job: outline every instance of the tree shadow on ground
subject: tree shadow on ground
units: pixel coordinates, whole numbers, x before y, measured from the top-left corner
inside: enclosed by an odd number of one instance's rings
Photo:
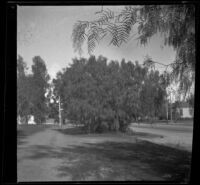
[[[73,127],[73,128],[57,129],[53,129],[55,130],[62,134],[69,135],[83,135],[88,134],[84,128],[85,127]],[[138,137],[149,138],[155,138],[160,137],[158,138],[163,138],[163,136],[158,134],[147,133],[143,132],[138,132],[132,131],[132,132],[128,134],[126,133],[120,133],[126,135],[130,135]],[[111,135],[109,134],[114,134],[115,136],[115,132],[105,132],[101,133],[95,133],[101,135],[107,134]],[[119,132],[118,134],[120,134]]]
[[[33,160],[52,158],[62,159],[64,161],[55,169],[58,173],[58,177],[71,176],[72,180],[120,180],[157,180],[155,177],[168,181],[187,182],[189,178],[191,153],[184,151],[152,143],[147,141],[139,141],[136,143],[114,142],[108,142],[92,144],[87,143],[85,146],[77,146],[61,147],[60,150],[48,146],[36,145],[32,147],[32,155],[27,157],[26,159]]]
[[[26,141],[24,140],[27,136],[28,135],[24,132],[26,131],[21,130],[17,130],[17,145],[22,145],[26,143]]]
[[[157,134],[148,133],[137,131],[138,132],[134,131],[133,131],[131,135],[138,137],[149,138],[163,138],[164,136]]]
[[[50,128],[50,126],[46,125],[18,125],[17,132],[17,145],[22,145],[26,143],[25,139],[29,136],[30,136],[36,133],[41,132],[48,128]]]
[[[75,127],[62,129],[58,128],[59,129],[53,129],[63,134],[68,135],[76,135],[87,134],[87,133],[83,126],[79,127],[80,126]]]

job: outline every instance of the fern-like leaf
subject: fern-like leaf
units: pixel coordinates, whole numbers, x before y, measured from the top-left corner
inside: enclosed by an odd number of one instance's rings
[[[87,26],[88,28],[88,24],[87,22],[83,23],[81,22],[79,22],[75,24],[73,28],[72,35],[73,47],[76,53],[76,51],[78,51],[80,55],[82,52],[82,46],[85,40],[85,30]]]

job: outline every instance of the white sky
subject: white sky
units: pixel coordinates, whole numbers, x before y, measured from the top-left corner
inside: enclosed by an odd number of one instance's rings
[[[51,78],[53,78],[57,72],[72,62],[72,58],[79,57],[78,53],[74,53],[71,37],[73,25],[78,20],[95,20],[96,12],[101,10],[101,6],[18,6],[17,13],[17,54],[22,56],[30,68],[32,64],[32,58],[35,56],[40,55],[45,62]],[[146,55],[151,56],[153,60],[163,63],[171,63],[175,58],[175,53],[171,47],[162,47],[164,42],[159,36],[154,36],[149,44],[143,48],[138,45],[134,37],[127,43],[118,48],[114,46],[108,46],[109,41],[104,40],[101,44],[96,47],[94,54],[97,56],[102,55],[106,57],[110,60],[116,60],[120,61],[124,57],[126,61],[130,60],[134,63],[137,59],[142,64]],[[108,7],[104,5],[104,9],[108,8],[112,10],[119,11],[123,6]],[[86,49],[84,51],[83,57],[89,57]]]

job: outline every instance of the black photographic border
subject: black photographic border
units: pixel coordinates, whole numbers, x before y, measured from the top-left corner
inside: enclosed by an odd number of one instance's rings
[[[1,84],[2,88],[2,106],[1,110],[2,116],[2,127],[1,131],[2,139],[2,156],[1,161],[2,163],[1,170],[2,168],[1,179],[2,184],[63,184],[66,182],[37,182],[17,183],[17,115],[17,81],[16,83],[17,76],[16,71],[17,49],[17,6],[39,6],[37,5],[43,6],[50,5],[54,6],[75,5],[79,6],[82,5],[106,5],[151,4],[178,4],[183,3],[194,4],[196,7],[196,61],[200,61],[199,58],[199,31],[200,7],[198,1],[185,2],[181,1],[130,1],[122,1],[117,0],[113,1],[88,1],[84,0],[80,1],[76,0],[72,1],[34,1],[27,0],[25,1],[4,1],[3,6],[1,6],[1,17],[3,25],[1,28],[3,32],[1,41],[3,45],[2,51],[3,51],[1,66],[2,82]],[[195,95],[194,118],[193,141],[192,159],[191,168],[190,183],[192,184],[199,181],[198,172],[199,172],[198,168],[200,152],[200,123],[198,123],[198,117],[200,108],[199,103],[199,94],[198,80],[200,72],[197,69],[200,69],[199,62],[196,62],[195,71],[196,69],[195,77]],[[102,184],[106,183],[113,184],[169,184],[176,182],[161,182],[157,181],[141,182],[129,181],[109,182],[105,181],[99,182],[78,182],[67,182],[65,183],[80,184]]]

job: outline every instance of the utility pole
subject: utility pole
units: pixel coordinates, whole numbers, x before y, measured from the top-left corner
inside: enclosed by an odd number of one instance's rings
[[[173,121],[172,116],[172,100],[171,95],[172,91],[170,91],[170,99],[171,107],[170,105],[171,111],[171,123]]]
[[[166,112],[167,124],[168,122],[168,101],[166,97]]]
[[[61,111],[61,106],[60,95],[59,97],[59,122],[60,128],[62,126],[62,122]]]

